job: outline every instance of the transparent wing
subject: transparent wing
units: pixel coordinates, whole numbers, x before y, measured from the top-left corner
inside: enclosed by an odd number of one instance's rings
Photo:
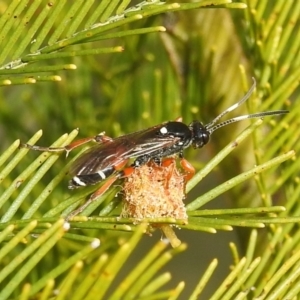
[[[70,173],[74,175],[83,175],[92,174],[109,167],[117,165],[129,159],[145,155],[151,155],[167,147],[172,147],[178,140],[178,138],[160,136],[158,133],[163,124],[141,131],[119,137],[109,142],[96,145],[85,151],[73,164],[70,169]]]

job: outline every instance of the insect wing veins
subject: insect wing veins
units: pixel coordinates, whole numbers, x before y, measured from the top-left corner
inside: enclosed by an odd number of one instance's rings
[[[109,168],[119,164],[126,160],[139,157],[145,155],[152,155],[159,154],[163,149],[171,147],[177,143],[180,139],[180,138],[164,136],[159,136],[157,133],[162,125],[161,126],[157,126],[141,131],[119,137],[114,139],[109,143],[99,144],[92,147],[82,154],[74,163],[71,167],[69,173],[73,175],[85,175],[97,173],[101,170]]]

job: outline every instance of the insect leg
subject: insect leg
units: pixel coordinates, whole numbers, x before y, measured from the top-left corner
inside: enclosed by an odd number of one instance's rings
[[[87,207],[97,198],[104,194],[110,187],[118,178],[119,178],[118,173],[110,178],[102,185],[100,189],[99,189],[91,195],[89,199],[82,205],[80,207],[69,214],[66,219],[67,221],[71,218],[79,214]]]
[[[66,156],[68,156],[69,152],[76,148],[81,146],[89,142],[93,141],[97,143],[104,143],[111,142],[112,138],[109,137],[104,135],[104,132],[101,133],[95,136],[81,139],[74,142],[66,146],[62,147],[45,147],[27,144],[21,144],[21,147],[26,148],[37,151],[50,152],[59,152],[66,151]]]
[[[167,158],[162,161],[161,165],[165,167],[167,167],[175,163],[175,158],[171,157],[169,158]]]
[[[111,142],[113,139],[109,137],[104,135],[106,133],[104,132],[101,133],[95,136],[81,139],[74,142],[64,147],[61,147],[68,153],[74,149],[92,141],[98,143],[104,143]],[[54,149],[53,147],[52,149]]]
[[[195,173],[195,169],[192,165],[192,164],[182,157],[180,159],[180,164],[182,167],[186,172],[185,179],[186,177],[186,182],[190,180],[194,175]]]
[[[165,190],[168,191],[169,191],[169,183],[171,179],[174,174],[175,169],[176,165],[176,161],[175,158],[171,157],[163,160],[161,164],[162,167],[169,168],[169,172],[167,174],[165,182]]]

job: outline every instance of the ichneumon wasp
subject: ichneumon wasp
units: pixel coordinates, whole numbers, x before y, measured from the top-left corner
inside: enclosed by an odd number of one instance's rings
[[[226,114],[234,110],[246,101],[251,95],[255,89],[256,83],[253,77],[254,83],[244,97],[238,102],[229,107],[209,123],[204,125],[199,121],[193,121],[188,125],[182,123],[181,119],[167,122],[139,131],[121,136],[113,139],[102,133],[96,136],[79,140],[67,146],[55,148],[47,147],[42,147],[26,144],[21,145],[24,147],[40,151],[54,152],[65,151],[68,153],[75,148],[92,141],[98,143],[84,152],[73,164],[69,172],[73,177],[69,182],[69,189],[73,189],[96,184],[104,180],[107,180],[84,204],[69,215],[68,219],[80,213],[95,199],[106,192],[109,188],[117,179],[127,177],[137,168],[151,161],[161,163],[162,159],[167,157],[178,156],[182,167],[188,173],[187,180],[194,176],[195,170],[191,164],[183,158],[183,150],[191,145],[194,149],[201,148],[208,143],[212,133],[218,129],[229,124],[251,118],[261,118],[265,116],[278,115],[289,113],[285,110],[267,111],[235,117],[217,124],[218,121]],[[132,164],[126,167],[130,159],[134,159]]]

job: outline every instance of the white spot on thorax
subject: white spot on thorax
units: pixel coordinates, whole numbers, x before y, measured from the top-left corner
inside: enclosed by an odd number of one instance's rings
[[[164,134],[168,133],[168,131],[166,127],[162,127],[160,130],[160,133],[164,135]]]

